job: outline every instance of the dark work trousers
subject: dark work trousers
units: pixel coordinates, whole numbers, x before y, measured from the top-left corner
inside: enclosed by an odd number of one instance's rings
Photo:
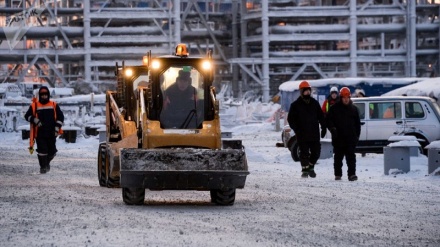
[[[356,175],[356,160],[355,149],[355,145],[344,145],[342,146],[336,145],[333,147],[334,157],[334,175],[337,176],[341,176],[342,178],[342,173],[343,159],[345,155],[345,157],[348,169],[347,172],[348,178],[352,175]]]
[[[310,164],[315,165],[320,156],[321,148],[321,146],[320,141],[310,141],[306,142],[298,142],[298,144],[300,152],[300,162],[302,167],[310,166],[308,165]]]
[[[57,151],[56,146],[56,138],[55,136],[53,137],[38,137],[36,138],[37,148],[37,153],[41,155],[48,155],[48,156],[53,158],[55,155]]]

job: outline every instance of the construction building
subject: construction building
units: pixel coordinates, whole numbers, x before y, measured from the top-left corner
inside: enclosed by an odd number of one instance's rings
[[[244,91],[253,90],[267,102],[277,91],[281,83],[290,80],[348,77],[431,77],[438,76],[440,65],[439,22],[440,6],[437,0],[245,0],[173,0],[167,1],[155,0],[123,1],[110,0],[90,1],[66,0],[0,0],[0,82],[47,82],[54,87],[75,87],[79,93],[87,87],[94,91],[104,90],[114,84],[114,69],[116,62],[139,66],[145,53],[151,50],[153,55],[167,55],[172,53],[177,43],[187,43],[191,54],[205,55],[211,49],[216,60],[216,85],[230,84],[234,97],[240,97]]]

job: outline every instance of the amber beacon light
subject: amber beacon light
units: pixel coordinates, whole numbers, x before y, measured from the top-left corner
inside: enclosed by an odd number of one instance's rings
[[[174,55],[182,57],[187,57],[189,55],[187,50],[187,46],[184,44],[178,44],[176,47],[176,54]]]

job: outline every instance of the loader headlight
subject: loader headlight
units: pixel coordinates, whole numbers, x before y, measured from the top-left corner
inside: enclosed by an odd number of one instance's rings
[[[202,67],[204,70],[209,70],[207,71],[211,70],[212,66],[211,62],[206,60],[204,62],[203,60]]]
[[[159,69],[161,66],[160,62],[156,60],[153,60],[152,63],[152,65],[151,65],[153,69]]]
[[[143,65],[147,65],[148,67],[149,61],[149,57],[147,56],[143,56]]]
[[[133,74],[133,70],[131,69],[126,69],[125,72],[125,76],[127,77],[131,77]]]

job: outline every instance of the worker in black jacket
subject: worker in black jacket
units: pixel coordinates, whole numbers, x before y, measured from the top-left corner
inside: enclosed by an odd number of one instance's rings
[[[324,137],[326,133],[326,129],[324,119],[324,115],[321,109],[319,102],[311,96],[311,85],[306,81],[302,81],[299,86],[300,93],[300,97],[291,104],[288,115],[288,122],[290,127],[294,130],[300,152],[300,161],[302,169],[302,173],[301,177],[306,178],[309,176],[313,178],[316,177],[316,172],[314,171],[314,167],[320,156],[321,147],[320,140],[320,133],[319,128],[321,125],[321,137]]]
[[[355,181],[359,178],[356,175],[356,159],[355,150],[361,131],[360,119],[358,109],[353,104],[351,100],[351,93],[348,87],[343,87],[340,91],[340,101],[333,105],[329,110],[327,117],[327,126],[332,135],[332,141],[334,156],[334,170],[335,180],[341,180],[342,174],[343,158],[345,157],[348,169],[347,173],[349,181]]]
[[[197,97],[197,90],[192,84],[191,72],[180,69],[176,82],[166,89],[164,93],[164,98],[163,109],[161,115],[161,123],[163,128],[197,128],[201,121],[197,124],[198,116],[197,108],[199,107]]]
[[[55,156],[57,151],[56,146],[56,138],[61,132],[61,128],[64,121],[64,116],[59,106],[54,102],[50,100],[50,93],[47,87],[44,86],[39,89],[38,96],[38,101],[32,103],[24,116],[27,121],[31,123],[31,128],[35,128],[35,137],[37,145],[37,150],[40,169],[40,173],[47,173],[50,169],[50,162]],[[31,146],[32,149],[33,142]]]

